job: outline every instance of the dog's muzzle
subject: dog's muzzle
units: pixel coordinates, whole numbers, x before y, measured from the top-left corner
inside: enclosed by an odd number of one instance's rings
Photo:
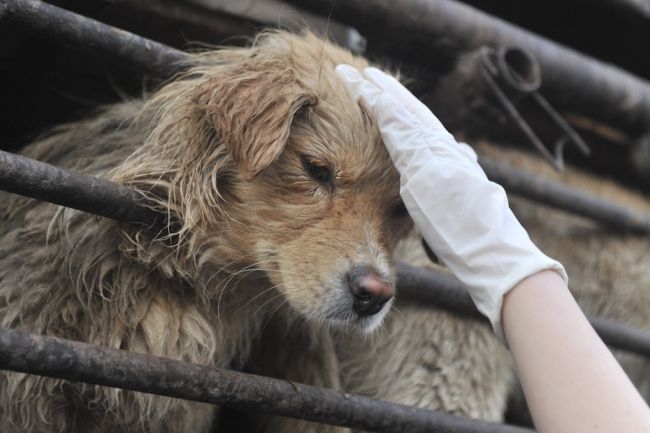
[[[388,301],[394,296],[395,292],[393,285],[379,274],[371,267],[357,267],[348,272],[347,277],[347,283],[349,290],[353,297],[353,310],[359,317],[372,316],[379,312]]]

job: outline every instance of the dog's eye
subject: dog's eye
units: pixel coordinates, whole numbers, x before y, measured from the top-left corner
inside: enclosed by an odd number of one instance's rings
[[[332,181],[332,174],[331,170],[328,166],[320,164],[303,157],[302,160],[305,169],[312,178],[320,182],[324,183],[328,183]]]
[[[405,217],[409,215],[406,207],[403,202],[403,201],[400,200],[399,204],[394,207],[392,212],[395,217]]]

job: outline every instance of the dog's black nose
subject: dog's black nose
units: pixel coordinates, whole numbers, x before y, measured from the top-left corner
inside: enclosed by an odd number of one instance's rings
[[[353,310],[360,316],[368,316],[373,315],[380,311],[386,302],[390,300],[394,295],[394,289],[393,285],[382,277],[375,271],[367,267],[353,269],[347,275],[347,281],[349,289],[353,296]]]

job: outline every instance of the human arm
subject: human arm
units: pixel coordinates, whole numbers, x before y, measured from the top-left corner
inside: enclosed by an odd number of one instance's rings
[[[401,195],[408,210],[423,235],[438,257],[467,285],[478,309],[490,319],[496,333],[508,342],[538,431],[542,433],[587,433],[623,431],[650,432],[650,411],[611,354],[592,329],[567,289],[568,279],[562,265],[537,249],[510,210],[503,189],[487,179],[471,150],[456,142],[430,111],[393,78],[371,68],[362,75],[351,67],[339,66],[337,70],[353,96],[361,100],[365,108],[374,115],[387,148],[401,176]]]
[[[542,271],[525,279],[505,294],[502,312],[503,329],[538,433],[561,433],[650,432],[650,410],[611,353],[593,329],[568,290],[564,282],[554,271]]]

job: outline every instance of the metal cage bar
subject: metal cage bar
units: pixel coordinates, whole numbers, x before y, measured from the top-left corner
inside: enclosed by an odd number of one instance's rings
[[[476,309],[465,285],[451,275],[408,265],[401,262],[398,266],[398,281],[399,293],[401,297],[437,307],[475,319],[487,321]],[[590,316],[588,318],[592,326],[606,344],[613,348],[629,351],[650,358],[650,333],[600,317]]]
[[[242,409],[251,409],[283,416],[377,432],[392,433],[414,432],[465,433],[534,433],[529,429],[466,418],[363,397],[287,381],[204,366],[62,339],[42,336],[0,327],[0,368],[20,372],[162,395]]]
[[[136,65],[152,75],[165,78],[183,70],[186,66],[188,55],[184,52],[168,46],[80,15],[38,0],[0,0],[0,20],[8,20],[19,25],[22,31],[29,32],[41,38],[93,55],[101,53],[117,57],[131,65]]]
[[[0,189],[14,193],[72,208],[117,220],[127,222],[140,223],[152,226],[158,226],[165,219],[161,215],[143,205],[144,200],[141,194],[129,187],[97,177],[74,172],[46,163],[0,150]]]

